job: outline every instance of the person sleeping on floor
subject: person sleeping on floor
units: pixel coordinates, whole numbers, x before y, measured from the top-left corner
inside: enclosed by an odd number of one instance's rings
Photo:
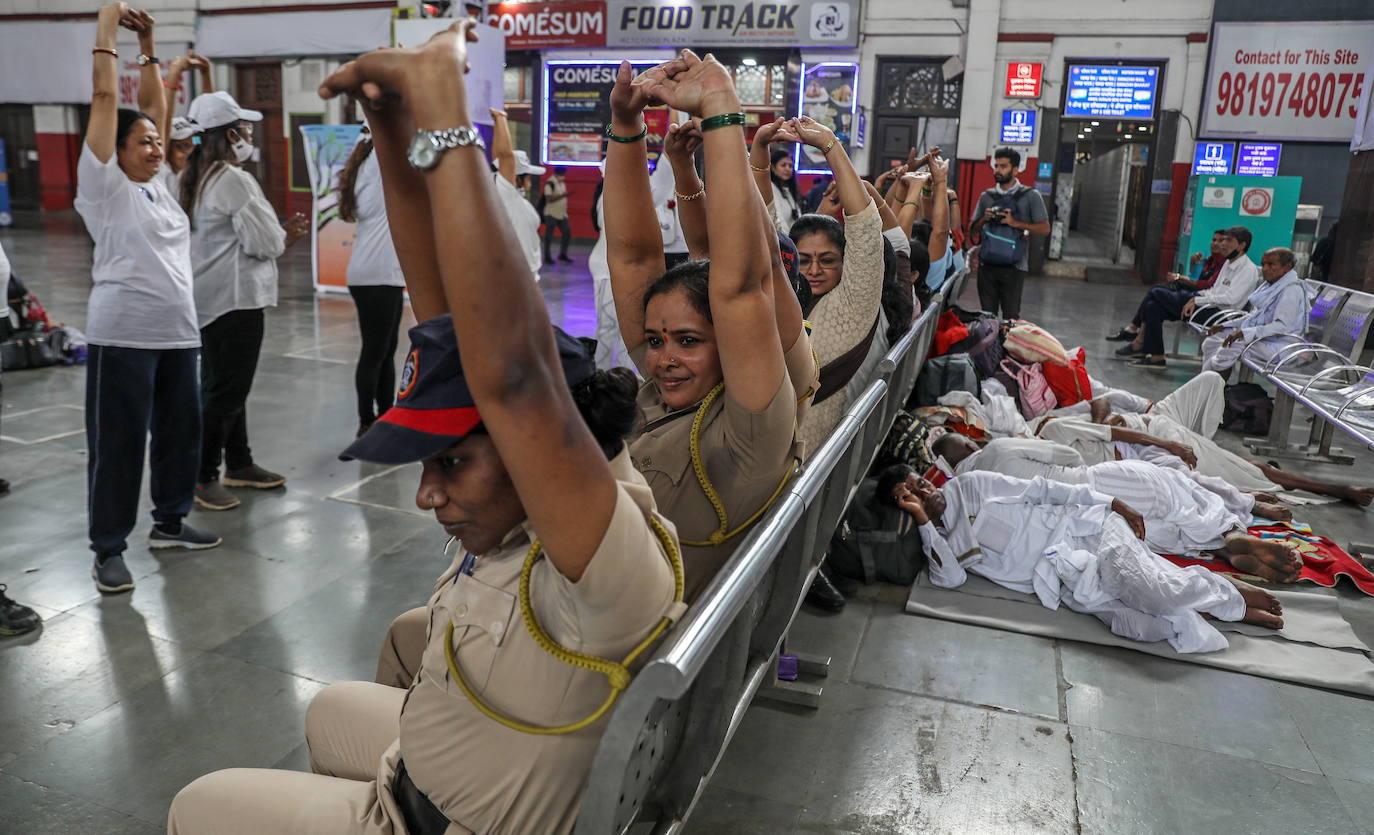
[[[920,531],[931,583],[940,588],[958,588],[972,572],[1013,591],[1035,595],[1047,609],[1065,608],[1099,617],[1116,635],[1145,642],[1165,640],[1180,654],[1224,650],[1229,642],[1207,619],[1244,622],[1280,630],[1283,625],[1281,604],[1274,595],[1238,580],[1197,567],[1178,567],[1151,552],[1142,541],[1146,534],[1145,518],[1128,505],[1087,485],[1073,485],[1037,477],[1029,480],[977,471],[956,475],[938,489],[907,465],[896,464],[882,472],[878,493],[910,516]]]

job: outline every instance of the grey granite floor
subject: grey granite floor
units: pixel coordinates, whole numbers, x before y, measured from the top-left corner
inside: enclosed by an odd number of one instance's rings
[[[258,461],[290,478],[285,489],[244,495],[242,507],[227,513],[193,512],[192,522],[225,536],[221,549],[187,555],[146,550],[146,512],[126,554],[139,586],[129,595],[102,598],[91,585],[85,535],[84,370],[61,368],[5,375],[0,471],[15,487],[0,503],[0,582],[46,617],[41,632],[0,641],[0,833],[161,832],[169,800],[182,785],[207,771],[230,766],[305,767],[301,722],[310,697],[329,681],[371,677],[382,632],[393,616],[422,601],[442,566],[442,533],[412,506],[416,470],[339,462],[335,456],[355,430],[351,366],[358,338],[350,299],[312,294],[303,246],[284,260],[281,304],[268,315],[267,339],[250,407],[250,434]],[[1137,832],[1374,832],[1374,704],[1366,699],[1102,648],[919,618],[903,613],[904,588],[871,586],[836,616],[802,612],[790,644],[835,658],[821,708],[814,711],[760,703],[751,709],[689,828],[694,833]],[[1109,360],[1103,336],[1129,318],[1141,288],[1033,278],[1025,314],[1090,352],[1092,374],[1151,396],[1161,395],[1195,372],[1190,365],[1148,373]],[[0,238],[16,268],[57,319],[81,327],[89,284],[89,243],[74,215],[26,215]],[[582,261],[547,273],[543,285],[556,319],[575,332],[588,332],[594,310]],[[1369,513],[1345,505],[1304,509],[1299,515],[1339,542],[1370,537]],[[1354,467],[1305,467],[1318,474],[1372,483],[1374,457],[1363,451]],[[1343,589],[1342,603],[1370,618],[1372,602]]]

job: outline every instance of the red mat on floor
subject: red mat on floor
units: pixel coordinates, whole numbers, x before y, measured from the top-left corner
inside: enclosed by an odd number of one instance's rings
[[[1287,540],[1302,554],[1303,568],[1299,576],[1299,582],[1306,581],[1325,587],[1334,587],[1342,574],[1366,595],[1374,596],[1374,574],[1328,538],[1313,534],[1304,524],[1293,527],[1278,524],[1249,527],[1250,534],[1267,539]],[[1170,555],[1164,556],[1179,566],[1200,565],[1214,571],[1242,576],[1249,580],[1263,580],[1236,570],[1224,558],[1194,559]]]

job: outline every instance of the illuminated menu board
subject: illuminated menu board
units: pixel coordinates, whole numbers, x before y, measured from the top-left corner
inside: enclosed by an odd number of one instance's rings
[[[1152,120],[1155,115],[1159,70],[1158,66],[1070,65],[1063,114],[1065,118],[1079,117],[1142,120]]]

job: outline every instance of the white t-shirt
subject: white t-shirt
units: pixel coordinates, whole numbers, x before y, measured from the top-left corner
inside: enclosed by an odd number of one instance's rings
[[[540,277],[539,271],[542,265],[541,244],[539,229],[542,221],[537,210],[521,192],[497,171],[493,175],[495,187],[531,271],[537,281]]]
[[[349,286],[405,286],[404,278],[391,239],[386,211],[379,163],[374,152],[368,155],[360,167],[354,183],[357,223],[345,280]]]
[[[84,142],[78,165],[78,186],[75,208],[83,218],[95,244],[92,271],[93,286],[89,300],[86,335],[90,344],[145,349],[185,349],[201,345],[193,295],[189,221],[161,175],[146,183],[134,182],[123,173],[114,154],[103,165]]]
[[[194,223],[191,235],[194,290],[199,326],[203,328],[225,314],[237,310],[254,310],[276,305],[278,288],[277,258],[284,252],[286,235],[255,177],[237,166],[222,164],[212,169],[201,185],[194,207]]]

